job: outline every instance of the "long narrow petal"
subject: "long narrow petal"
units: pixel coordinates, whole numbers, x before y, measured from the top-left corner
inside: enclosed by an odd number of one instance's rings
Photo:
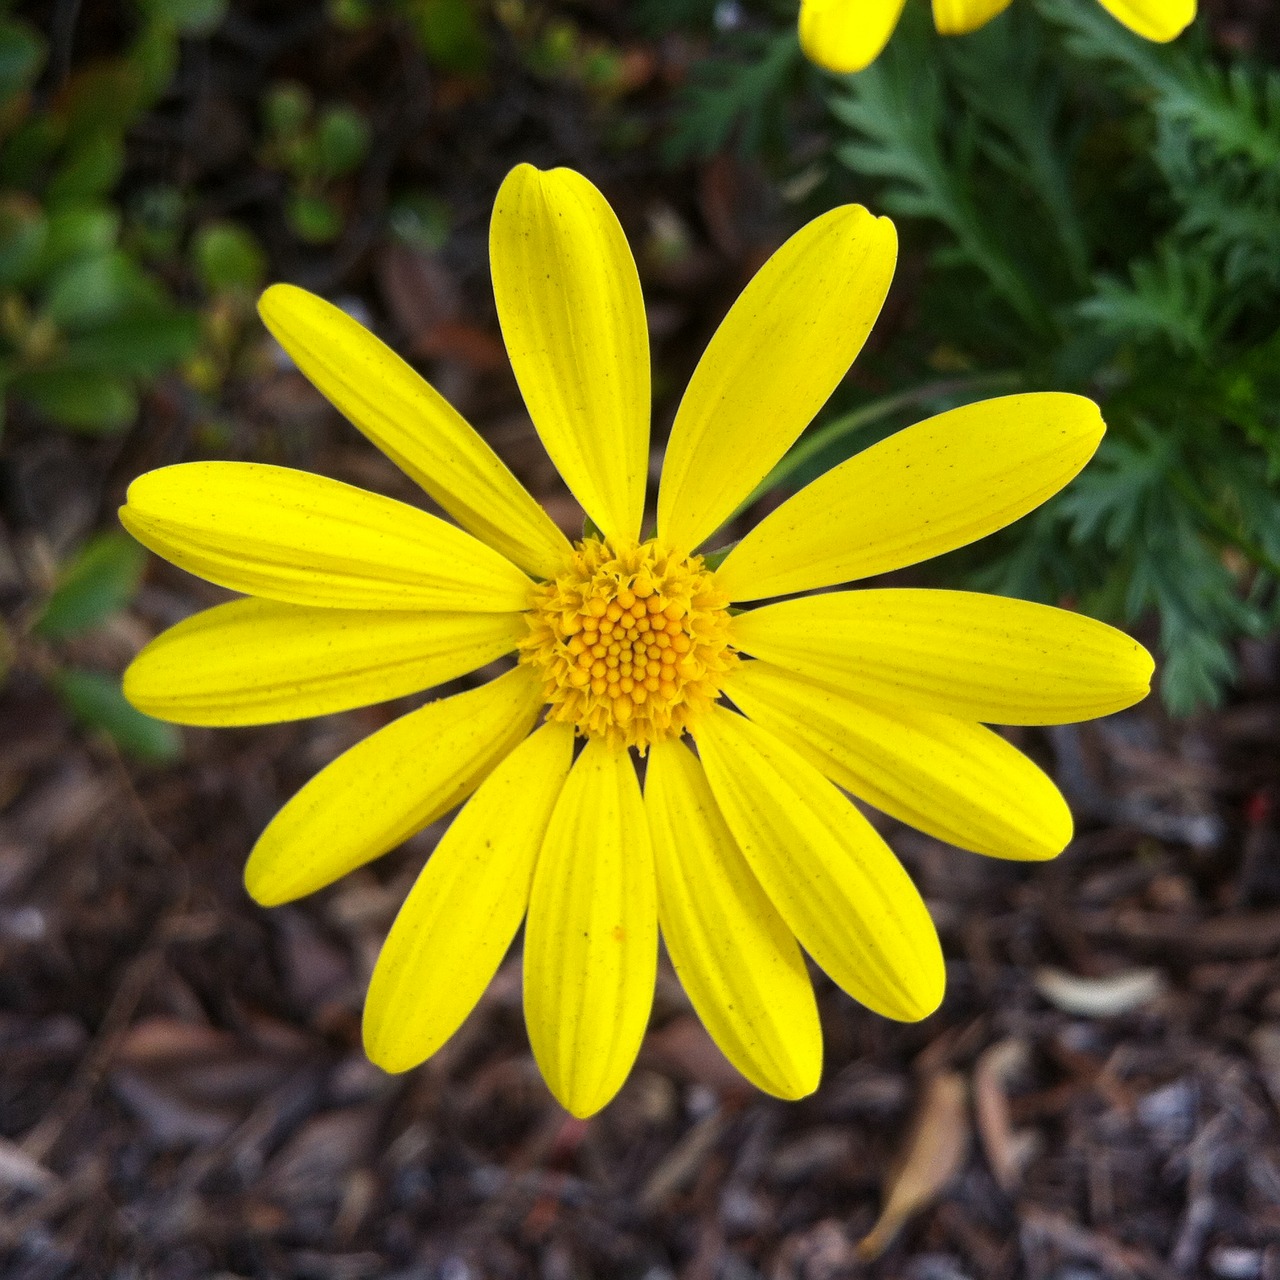
[[[521,666],[479,688],[432,702],[403,716],[346,751],[312,778],[277,814],[256,843],[245,870],[246,887],[253,898],[264,906],[277,905],[316,891],[393,848],[461,802],[530,730],[542,706],[542,686],[527,666]]]
[[[844,377],[875,322],[887,293],[896,261],[896,231],[889,219],[872,217],[863,207],[849,204],[820,216],[791,237],[763,266],[736,301],[703,354],[680,405],[667,449],[658,502],[658,536],[679,551],[689,552],[714,533],[799,436]]]
[[[945,970],[936,931],[918,891],[895,856],[848,799],[809,762],[764,729],[718,706],[697,722],[696,740],[714,797],[758,881],[809,954],[841,988],[874,1011],[902,1021],[917,1021],[935,1010],[944,994]]]
[[[552,812],[572,763],[573,731],[567,726],[547,723],[518,746],[494,769],[453,821],[429,859],[398,914],[377,961],[364,1007],[363,1038],[369,1058],[388,1072],[405,1071],[429,1057],[458,1029],[488,986],[513,941],[528,904],[535,864]]]
[[[470,532],[530,572],[545,578],[555,576],[571,550],[566,538],[485,441],[418,373],[357,321],[323,299],[292,285],[278,284],[267,289],[257,305],[263,321],[305,375],[340,412]]]
[[[801,0],[799,33],[802,47],[807,57],[818,65],[837,73],[857,72],[870,65],[881,53],[895,28],[906,0]]]
[[[962,407],[902,430],[830,470],[771,512],[731,551],[718,572],[719,582],[734,600],[763,599],[837,584],[901,568],[971,543],[1019,519],[1068,483],[1093,455],[1106,429],[1095,404],[1082,396],[1054,393],[1007,396]]]
[[[200,462],[175,465],[148,472],[132,482],[119,518],[132,535],[146,546],[187,571],[234,590],[300,605],[361,609],[515,611],[528,607],[529,580],[507,559],[466,532],[424,511],[325,477],[278,466],[231,462]]]
[[[977,30],[1006,9],[1012,0],[932,0],[932,11],[936,30],[943,35],[962,35]]]
[[[962,719],[1001,724],[1065,724],[1108,714],[1138,703],[1148,692],[1154,662],[1144,648],[1125,634],[1091,618],[1053,607],[979,593],[921,589],[879,589],[831,593],[766,605],[734,617],[733,642],[748,653],[857,696],[942,712]]]
[[[1175,39],[1196,17],[1196,0],[1100,0],[1100,2],[1116,19],[1142,37],[1157,42],[1164,43]]]
[[[573,1114],[583,1118],[601,1109],[621,1087],[637,1055],[650,1013],[656,976],[657,910],[652,848],[640,789],[629,755],[590,739],[570,774],[554,812],[535,870],[525,942],[524,993],[526,1019],[534,1056],[553,1094]]]
[[[881,704],[807,681],[767,662],[739,663],[726,681],[725,692],[745,714],[806,757],[841,787],[903,822],[971,851],[1003,858],[1039,860],[1057,856],[1072,838],[1071,812],[1050,778],[1017,749],[985,726],[917,708]]]
[[[146,646],[125,672],[122,688],[131,703],[152,716],[185,724],[215,726],[262,724],[318,716],[400,697],[458,677],[514,649],[529,629],[522,614],[401,612],[311,608],[250,597],[205,610],[167,630]]]
[[[822,1035],[812,985],[797,942],[749,869],[713,798],[703,768],[691,751],[677,741],[654,742],[649,753],[645,793],[657,873],[659,922],[675,969],[698,1015],[730,1062],[762,1090],[792,1100],[812,1092],[819,1084],[822,1062]]]
[[[567,168],[544,172],[522,163],[508,175],[497,195],[490,231],[491,268],[498,314],[510,359],[534,425],[563,479],[601,530],[616,541],[638,538],[642,519],[648,458],[650,403],[650,371],[647,320],[636,267],[620,224],[602,194],[585,178]]]

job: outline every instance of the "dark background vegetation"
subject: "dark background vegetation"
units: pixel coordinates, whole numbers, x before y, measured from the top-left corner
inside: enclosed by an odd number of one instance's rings
[[[1280,1276],[1280,655],[1274,638],[1280,558],[1280,16],[1268,0],[1220,0],[1168,51],[1132,40],[1089,0],[1024,0],[976,37],[938,42],[916,0],[882,62],[846,81],[823,77],[798,58],[790,3],[336,0],[331,5],[213,0],[54,1],[0,10],[0,727],[0,1270],[14,1277],[397,1277],[427,1280],[775,1280]],[[990,393],[1061,386],[1097,397],[1112,428],[1099,460],[1064,496],[1002,537],[933,569],[931,578],[1076,604],[1133,628],[1160,652],[1163,697],[1107,722],[1019,736],[1068,792],[1081,834],[1057,864],[1009,867],[882,823],[925,891],[949,955],[950,989],[942,1011],[916,1027],[877,1020],[819,979],[828,1057],[821,1091],[793,1106],[754,1094],[712,1049],[666,968],[641,1063],[615,1104],[586,1124],[560,1112],[537,1077],[520,1019],[518,950],[462,1032],[422,1070],[390,1079],[363,1060],[358,1015],[373,956],[439,828],[308,902],[264,913],[242,892],[242,859],[270,815],[316,768],[401,709],[393,706],[263,730],[178,731],[135,714],[119,698],[118,672],[148,637],[222,594],[144,555],[116,531],[113,513],[133,475],[181,459],[243,457],[309,468],[414,501],[415,489],[327,408],[264,335],[252,307],[262,283],[286,278],[338,300],[409,356],[484,433],[567,529],[582,518],[542,454],[506,366],[487,280],[486,223],[498,182],[518,161],[576,166],[603,187],[628,230],[644,281],[655,348],[656,450],[705,339],[756,266],[805,216],[849,198],[896,216],[904,245],[896,284],[868,348],[822,418],[773,479],[780,492],[913,419]]]

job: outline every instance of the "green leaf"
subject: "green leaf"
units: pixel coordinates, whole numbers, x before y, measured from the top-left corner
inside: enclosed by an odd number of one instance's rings
[[[268,131],[280,139],[296,136],[306,125],[312,110],[312,98],[305,86],[293,81],[284,81],[271,85],[264,101],[264,110]]]
[[[9,134],[0,148],[0,186],[31,190],[41,181],[43,170],[57,150],[62,134],[62,126],[49,113],[39,113],[25,117]]]
[[[368,149],[371,133],[368,123],[360,113],[350,106],[339,104],[325,109],[318,121],[315,140],[315,161],[321,177],[330,179],[344,176],[358,167]]]
[[[443,71],[466,75],[481,74],[488,68],[492,53],[490,41],[480,17],[480,6],[473,0],[415,0],[410,11],[415,30],[429,60]]]
[[[64,368],[140,377],[154,377],[182,362],[194,352],[199,342],[199,321],[193,313],[167,309],[153,314],[125,318],[105,325],[69,340],[59,354],[59,365]]]
[[[131,248],[145,260],[172,262],[177,258],[186,222],[187,202],[182,192],[173,184],[161,182],[142,188],[130,201],[128,225],[128,239]]]
[[[351,30],[360,30],[372,20],[373,12],[371,0],[328,0],[327,9],[327,16],[335,26]]]
[[[28,372],[15,376],[10,385],[14,393],[29,401],[45,416],[58,425],[89,434],[112,434],[126,429],[136,418],[138,407],[137,395],[128,380],[103,372],[88,370],[53,369]]]
[[[164,307],[163,292],[124,251],[112,252],[72,261],[56,272],[49,284],[44,299],[43,314],[60,328],[73,331],[88,329],[123,317],[131,313],[161,311]]]
[[[36,632],[47,639],[64,639],[94,628],[131,601],[136,591],[146,563],[146,552],[137,542],[123,532],[110,532],[95,537],[83,546],[62,569],[56,586],[35,626]]]
[[[1095,295],[1077,304],[1077,312],[1109,335],[1141,341],[1164,340],[1175,353],[1195,355],[1205,360],[1216,336],[1230,319],[1231,299],[1222,299],[1213,264],[1200,257],[1184,256],[1174,244],[1167,242],[1159,244],[1155,258],[1131,262],[1129,283],[1106,277],[1097,279]]]
[[[60,96],[59,112],[68,142],[74,144],[94,136],[119,139],[134,120],[143,104],[145,89],[143,70],[125,59],[93,61],[76,73]]]
[[[130,705],[125,699],[118,679],[78,668],[68,668],[55,674],[51,683],[64,705],[76,719],[89,728],[104,732],[126,753],[144,761],[163,764],[178,760],[182,753],[182,738],[175,727],[146,715]]]
[[[435,253],[441,250],[448,241],[453,229],[453,214],[448,204],[439,198],[420,191],[410,191],[396,199],[388,212],[388,222],[393,233],[401,240],[412,247],[427,253]]]
[[[43,211],[35,200],[23,193],[9,193],[0,198],[0,288],[23,283],[35,274],[48,237],[49,225]]]
[[[143,0],[142,7],[149,17],[169,24],[185,36],[205,36],[210,34],[220,25],[226,14],[228,7],[227,0]]]
[[[343,223],[342,216],[336,205],[327,197],[297,193],[287,203],[287,214],[290,224],[297,235],[308,243],[321,244],[333,241],[341,234]]]
[[[177,70],[180,50],[176,29],[164,21],[154,21],[145,25],[127,55],[127,64],[136,79],[136,111],[140,111],[156,103],[173,81]]]
[[[836,149],[837,158],[856,174],[881,180],[880,205],[890,213],[936,221],[953,233],[959,253],[985,276],[992,287],[1032,329],[1043,332],[1050,327],[1046,308],[1025,274],[1016,265],[986,211],[978,205],[968,171],[968,136],[955,137],[950,127],[952,115],[934,39],[904,23],[880,58],[863,72],[844,78],[843,91],[830,100],[831,112],[855,136]]]
[[[267,268],[266,256],[258,242],[250,232],[233,222],[222,221],[206,224],[197,231],[192,244],[192,255],[198,275],[206,291],[210,293],[229,291],[256,293],[261,287]]]
[[[107,194],[117,185],[124,169],[124,148],[121,136],[103,131],[94,133],[76,143],[48,185],[47,198],[53,204],[75,200],[84,200]]]
[[[120,213],[110,204],[93,202],[82,204],[68,204],[51,208],[48,221],[48,234],[38,265],[38,273],[43,276],[75,259],[89,257],[103,257],[116,247],[120,229]]]
[[[779,100],[803,63],[799,43],[793,28],[773,36],[749,31],[733,42],[733,55],[700,63],[681,100],[675,127],[666,145],[667,157],[672,162],[706,158],[726,147],[737,133],[738,148],[747,155],[759,150],[777,135],[779,125],[785,118],[785,106]]]
[[[40,72],[46,56],[45,45],[38,32],[25,22],[9,17],[0,17],[0,103],[5,103],[30,87]]]

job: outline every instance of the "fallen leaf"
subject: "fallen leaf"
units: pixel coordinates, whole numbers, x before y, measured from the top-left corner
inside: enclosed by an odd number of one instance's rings
[[[131,1067],[171,1071],[175,1068],[192,1064],[207,1064],[212,1060],[233,1056],[237,1050],[237,1039],[232,1033],[203,1024],[184,1021],[172,1017],[155,1016],[142,1019],[129,1028],[121,1040],[114,1059]]]
[[[1159,996],[1164,988],[1163,975],[1158,969],[1136,968],[1100,978],[1081,977],[1053,967],[1041,967],[1035,971],[1034,984],[1041,995],[1058,1009],[1076,1016],[1100,1018],[1117,1016],[1131,1011]]]
[[[391,239],[383,245],[375,260],[375,271],[381,295],[397,325],[405,335],[411,347],[438,325],[454,321],[460,312],[461,296],[459,285],[441,259],[436,255],[420,252]]]
[[[886,1250],[908,1218],[934,1201],[962,1168],[968,1154],[971,1137],[967,1082],[960,1073],[947,1071],[931,1075],[924,1082],[918,1107],[906,1140],[887,1187],[881,1214],[869,1233],[857,1244],[857,1256],[866,1262],[876,1259]]]
[[[414,341],[410,350],[420,358],[452,360],[479,372],[495,372],[508,368],[508,356],[499,335],[487,329],[461,321],[442,321],[423,331]]]
[[[59,1178],[16,1144],[0,1137],[0,1186],[8,1190],[35,1192],[46,1191],[58,1185]]]
[[[1275,1107],[1280,1111],[1280,1024],[1266,1023],[1254,1030],[1249,1039],[1250,1045],[1258,1065],[1263,1081]]]
[[[999,1185],[1008,1195],[1014,1191],[1037,1142],[1035,1130],[1018,1130],[1013,1125],[1007,1087],[1012,1080],[1025,1069],[1028,1053],[1026,1041],[1011,1038],[999,1042],[985,1050],[976,1063],[973,1076],[975,1122],[986,1159]]]

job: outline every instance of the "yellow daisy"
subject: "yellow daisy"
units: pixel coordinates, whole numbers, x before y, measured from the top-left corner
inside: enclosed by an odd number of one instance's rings
[[[970,542],[1024,515],[1069,481],[1093,453],[1105,428],[1093,403],[1069,394],[1018,395],[961,408],[906,429],[835,468],[775,509],[717,563],[697,554],[812,420],[858,353],[886,297],[897,253],[894,225],[854,205],[832,210],[795,234],[762,268],[729,312],[699,363],[675,419],[657,496],[655,536],[643,536],[651,390],[646,320],[637,273],[620,225],[600,193],[578,173],[519,166],[501,186],[491,225],[491,265],[500,323],[526,405],[550,456],[598,531],[572,545],[472,428],[393,352],[337,308],[293,286],[275,285],[260,300],[263,320],[319,390],[458,523],[320,476],[268,465],[220,462],[168,466],[134,481],[120,519],[141,542],[187,570],[249,596],[193,616],[150,643],[125,675],[125,692],[138,708],[184,724],[241,726],[320,715],[410,694],[515,653],[512,669],[480,687],[427,703],[385,726],[325,767],[271,821],[249,858],[245,883],[257,902],[276,905],[315,891],[392,848],[465,800],[398,915],[373,974],[363,1022],[368,1055],[391,1072],[410,1068],[441,1047],[473,1008],[526,917],[524,1000],[532,1051],[555,1097],[580,1117],[602,1108],[626,1078],[646,1029],[654,989],[659,929],[693,1006],[729,1059],[762,1090],[791,1099],[813,1091],[821,1075],[822,1035],[802,948],[844,990],[876,1012],[904,1021],[926,1017],[943,997],[944,965],[933,923],[905,870],[843,791],[958,846],[1007,859],[1052,858],[1072,837],[1070,812],[1049,778],[982,722],[1049,724],[1108,714],[1145,695],[1153,663],[1132,639],[1088,617],[1016,600],[948,590],[813,591],[903,567]]]
[[[874,62],[891,38],[906,0],[801,0],[799,23],[800,40],[807,58],[836,73],[858,72]],[[1161,44],[1173,40],[1196,18],[1196,0],[1097,0],[1110,14],[1138,35]],[[1005,10],[1012,0],[931,0],[935,28],[941,35],[964,35],[979,28]]]

